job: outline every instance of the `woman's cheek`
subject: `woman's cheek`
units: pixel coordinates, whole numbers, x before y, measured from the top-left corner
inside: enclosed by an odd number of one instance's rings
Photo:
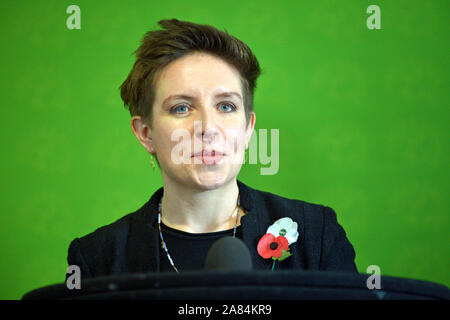
[[[242,130],[234,129],[229,129],[228,131],[227,129],[226,142],[226,148],[231,158],[230,160],[235,161],[240,160],[241,156],[242,155],[245,148],[245,134]]]

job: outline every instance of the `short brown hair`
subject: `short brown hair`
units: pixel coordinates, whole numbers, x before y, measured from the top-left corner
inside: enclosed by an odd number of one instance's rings
[[[132,116],[141,116],[152,127],[152,111],[155,94],[155,80],[158,72],[171,62],[183,56],[197,52],[203,52],[211,54],[220,58],[234,67],[240,72],[246,118],[248,125],[250,112],[253,112],[253,98],[257,79],[261,73],[258,61],[250,49],[246,44],[225,31],[221,31],[209,25],[202,25],[175,19],[162,20],[157,23],[166,30],[150,31],[146,33],[139,48],[135,51],[136,59],[134,65],[127,78],[120,87],[122,100]]]

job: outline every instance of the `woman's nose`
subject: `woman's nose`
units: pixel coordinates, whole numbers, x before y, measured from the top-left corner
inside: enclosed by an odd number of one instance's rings
[[[201,139],[207,142],[214,140],[219,133],[215,117],[214,110],[202,110],[201,115],[196,123],[196,127],[194,129],[198,139]]]

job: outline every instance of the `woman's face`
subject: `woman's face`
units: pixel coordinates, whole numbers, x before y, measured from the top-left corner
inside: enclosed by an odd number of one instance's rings
[[[155,86],[155,98],[153,109],[152,129],[150,130],[151,144],[149,151],[157,155],[164,179],[168,178],[186,186],[204,189],[214,189],[237,177],[244,160],[244,153],[254,128],[255,117],[253,112],[247,127],[240,77],[238,71],[219,58],[203,53],[194,53],[174,61],[161,71],[156,79]]]

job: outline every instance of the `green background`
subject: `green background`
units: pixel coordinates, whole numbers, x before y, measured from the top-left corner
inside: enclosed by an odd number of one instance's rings
[[[146,30],[158,28],[157,20],[171,18],[213,25],[238,37],[250,46],[259,60],[263,71],[255,95],[256,129],[280,129],[280,165],[278,173],[272,176],[259,175],[261,165],[245,165],[238,178],[253,188],[332,207],[355,248],[358,271],[365,274],[368,265],[379,265],[382,274],[437,282],[449,286],[449,141],[449,1],[376,0],[326,1],[158,1],[2,1],[0,5],[2,46],[1,55],[1,210],[1,232],[0,299],[19,299],[28,290],[65,281],[67,248],[73,238],[82,236],[139,208],[162,184],[160,171],[152,171],[148,155],[131,132],[129,112],[123,108],[118,89],[134,63],[134,52]],[[381,7],[381,30],[368,30],[366,7],[375,3]],[[68,30],[66,7],[76,3],[81,9],[81,30]]]

